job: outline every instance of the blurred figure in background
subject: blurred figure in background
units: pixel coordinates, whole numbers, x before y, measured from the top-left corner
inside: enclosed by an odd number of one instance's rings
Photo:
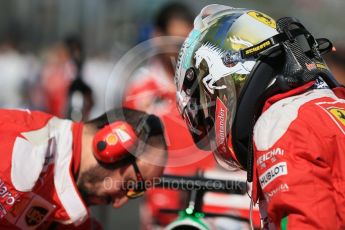
[[[38,71],[38,64],[34,57],[21,53],[18,48],[18,41],[9,34],[7,39],[0,43],[0,75],[1,79],[0,90],[0,108],[27,108],[30,103],[27,96],[29,92],[27,86],[35,77]]]
[[[69,88],[68,97],[68,102],[67,113],[66,117],[69,118],[74,121],[84,121],[88,119],[90,115],[90,113],[94,103],[93,100],[93,93],[91,89],[84,81],[79,74],[77,77],[71,84]]]
[[[68,96],[68,92],[71,82],[76,78],[77,68],[74,62],[72,61],[71,56],[67,47],[64,43],[60,43],[55,45],[48,51],[48,55],[42,69],[41,80],[39,83],[41,86],[44,100],[43,105],[46,109],[48,113],[62,118],[66,114],[64,114],[67,103]]]
[[[84,58],[84,54],[83,45],[79,37],[71,36],[64,41],[69,51],[69,53],[73,62],[76,67],[76,75],[75,80],[73,80],[69,87],[68,94],[68,102],[66,110],[66,117],[71,119],[74,121],[83,121],[88,120],[91,110],[93,106],[93,97],[91,88],[84,81],[82,73],[85,56]]]
[[[91,89],[83,80],[81,75],[83,66],[84,56],[82,44],[79,38],[74,36],[69,36],[63,42],[56,45],[52,48],[45,63],[42,71],[41,82],[42,89],[45,101],[44,102],[47,112],[59,117],[66,117],[76,121],[88,120],[88,116],[93,104],[92,93]]]
[[[169,52],[162,50],[158,50],[157,54],[149,60],[148,60],[146,65],[138,69],[134,74],[128,87],[126,98],[124,103],[128,106],[146,111],[150,111],[161,115],[169,113],[177,107],[173,104],[175,99],[175,87],[173,79],[175,68],[175,62],[177,58],[178,51],[180,47],[173,47],[169,46]],[[179,3],[172,3],[165,6],[156,16],[154,24],[155,25],[155,29],[152,33],[151,37],[155,38],[152,43],[158,43],[167,37],[178,36],[181,40],[187,36],[193,27],[194,14],[185,6]],[[175,48],[177,50],[171,50]]]
[[[108,79],[115,64],[105,55],[100,54],[95,56],[91,57],[86,60],[83,66],[82,75],[83,75],[83,79],[87,85],[91,87],[92,91],[93,105],[89,115],[90,119],[98,116],[106,110],[105,105],[105,92],[107,87]],[[114,107],[116,104],[114,102]]]

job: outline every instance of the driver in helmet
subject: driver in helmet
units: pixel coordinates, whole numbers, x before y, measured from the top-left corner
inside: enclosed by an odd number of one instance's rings
[[[194,21],[194,28],[182,46],[176,69],[175,82],[177,86],[177,103],[179,110],[187,125],[195,143],[201,149],[212,150],[217,161],[224,167],[242,169],[247,171],[248,182],[253,182],[252,202],[259,205],[263,229],[345,229],[345,175],[345,170],[343,166],[345,162],[345,113],[344,88],[336,82],[321,55],[333,49],[331,42],[326,39],[315,39],[297,19],[286,17],[276,21],[265,14],[252,10],[240,9],[219,5],[211,5],[204,8]]]

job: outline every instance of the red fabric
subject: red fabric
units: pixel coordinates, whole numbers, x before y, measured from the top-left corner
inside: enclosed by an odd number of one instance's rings
[[[334,89],[333,88],[334,93],[340,98],[345,98],[345,88],[343,87],[338,87]]]
[[[67,146],[57,146],[59,138],[73,138],[73,137],[59,131],[59,125],[47,126],[49,121],[55,119],[65,123],[64,129],[72,128],[72,122],[58,119],[49,114],[33,111],[0,110],[0,132],[3,136],[0,140],[0,144],[2,148],[0,166],[0,177],[2,184],[2,189],[6,189],[9,193],[5,196],[4,194],[0,195],[0,213],[5,214],[0,217],[0,228],[6,227],[7,228],[16,228],[8,222],[19,224],[31,218],[36,218],[37,225],[45,225],[37,219],[38,210],[34,208],[37,206],[44,208],[43,213],[49,209],[52,213],[43,215],[48,225],[52,221],[69,221],[70,219],[63,205],[59,199],[55,185],[54,178],[54,173],[62,169],[54,167],[56,151],[60,151]],[[25,145],[21,143],[26,143],[34,148],[30,154],[36,153],[39,161],[35,161],[31,159],[21,159],[29,165],[29,170],[32,163],[32,170],[37,170],[41,160],[44,159],[44,164],[38,179],[34,183],[33,187],[29,191],[21,192],[16,190],[13,179],[12,171],[21,169],[13,169],[14,162],[11,160],[14,155],[14,149],[19,148],[21,152]],[[78,136],[78,142],[74,143],[73,149],[69,149],[72,155],[75,149],[74,164],[74,171],[78,170],[80,160],[81,142],[81,125],[76,124],[74,127],[74,137]],[[68,169],[70,178],[65,178],[71,180],[77,194],[79,195],[73,178],[72,167],[72,160]],[[15,197],[15,202],[11,205],[6,205],[6,198],[10,196]],[[6,211],[1,211],[4,207]],[[31,136],[28,140],[27,135]]]
[[[42,91],[45,101],[45,105],[47,109],[47,112],[55,116],[64,117],[68,96],[68,91],[71,83],[75,77],[75,67],[68,59],[59,57],[61,58],[56,57],[56,58],[47,62],[43,69],[42,76]]]
[[[266,226],[274,229],[273,225],[279,230],[282,218],[287,217],[287,229],[345,229],[345,154],[345,105],[344,101],[329,94],[330,90],[313,90],[321,95],[316,98],[302,103],[304,99],[315,92],[309,91],[301,96],[291,97],[303,92],[311,86],[309,84],[286,94],[278,95],[268,100],[263,113],[256,125],[261,125],[272,132],[273,137],[278,132],[284,131],[273,144],[264,149],[256,147],[265,145],[257,140],[266,140],[262,138],[255,139],[255,178],[253,188],[260,189],[253,194],[255,201],[260,196],[261,209]],[[297,115],[286,127],[282,121],[293,115],[295,110]],[[319,93],[328,91],[328,93]]]

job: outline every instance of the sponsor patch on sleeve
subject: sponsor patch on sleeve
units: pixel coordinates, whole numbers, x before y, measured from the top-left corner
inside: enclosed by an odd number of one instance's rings
[[[287,165],[287,163],[285,162],[281,162],[274,165],[268,169],[263,173],[259,176],[259,181],[262,189],[263,189],[269,184],[277,178],[281,176],[286,175],[288,174]]]

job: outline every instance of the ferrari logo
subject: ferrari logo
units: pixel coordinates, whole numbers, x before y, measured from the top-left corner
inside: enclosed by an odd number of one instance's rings
[[[249,15],[254,18],[263,23],[275,29],[276,29],[276,24],[275,20],[268,16],[268,15],[255,11],[251,11],[247,13],[249,14],[247,15]]]
[[[26,214],[25,219],[26,222],[28,226],[35,226],[41,224],[41,223],[44,219],[44,218],[48,212],[48,210],[42,207],[36,206],[32,207],[31,207]]]
[[[336,120],[338,120],[341,124],[345,126],[345,109],[337,108],[329,108],[329,112],[333,115]]]

